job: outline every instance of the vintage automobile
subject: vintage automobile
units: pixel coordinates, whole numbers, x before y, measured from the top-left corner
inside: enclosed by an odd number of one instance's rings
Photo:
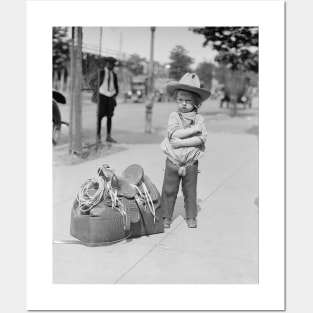
[[[124,96],[125,98],[125,103],[129,100],[135,103],[145,102],[144,101],[147,94],[147,84],[148,79],[146,75],[139,75],[137,76],[133,76],[131,80],[130,88],[131,89],[126,92]]]

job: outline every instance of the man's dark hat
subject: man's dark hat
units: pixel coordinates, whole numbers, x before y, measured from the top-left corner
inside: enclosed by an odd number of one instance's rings
[[[105,58],[105,62],[115,65],[117,65],[118,62],[116,58],[115,60],[115,58],[110,56],[111,57],[107,57]]]

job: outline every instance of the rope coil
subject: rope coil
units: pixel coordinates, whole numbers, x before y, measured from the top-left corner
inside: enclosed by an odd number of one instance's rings
[[[112,186],[112,177],[110,177],[114,171],[109,165],[105,163],[98,170],[98,174],[99,176],[89,179],[81,186],[77,195],[78,208],[82,214],[86,214],[88,212],[101,201],[105,191],[107,191],[110,197],[104,197],[103,201],[109,206],[118,211],[123,217],[124,224],[124,228],[126,228],[128,224],[129,215],[127,213],[127,209],[118,196],[118,189]],[[137,185],[133,184],[132,187],[136,188],[138,194],[135,198],[138,204],[144,206],[145,212],[148,208],[154,218],[154,222],[155,224],[156,217],[155,208],[148,189],[143,181],[141,184],[142,190],[139,189]]]
[[[81,186],[77,195],[78,206],[79,210],[83,213],[90,211],[93,207],[99,203],[103,195],[105,187],[105,185],[104,181],[102,177],[101,178],[100,176],[89,179]],[[95,187],[97,187],[97,188],[95,192],[96,193],[90,194],[90,190],[95,190],[94,186]]]

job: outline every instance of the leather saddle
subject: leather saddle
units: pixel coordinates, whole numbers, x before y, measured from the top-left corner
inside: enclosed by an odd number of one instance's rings
[[[127,167],[123,172],[121,176],[117,176],[112,168],[107,164],[103,164],[98,170],[98,175],[96,178],[86,181],[81,187],[77,197],[74,202],[71,214],[71,235],[77,238],[85,244],[89,246],[93,246],[116,242],[123,238],[136,237],[146,235],[156,234],[164,231],[161,204],[161,198],[158,190],[149,177],[144,172],[143,168],[137,164],[133,164]]]
[[[144,174],[144,170],[140,165],[136,164],[132,164],[123,171],[122,176],[117,176],[111,168],[105,165],[98,169],[98,174],[104,178],[106,182],[110,182],[112,189],[117,192],[117,196],[122,197],[128,198],[133,198],[139,193],[144,193],[146,186],[152,200],[152,201],[156,201],[158,196],[153,187],[150,178]]]
[[[159,204],[160,195],[155,186],[147,175],[145,175],[142,166],[135,164],[128,166],[123,172],[121,176],[117,176],[112,168],[107,164],[105,164],[98,169],[98,174],[106,181],[106,187],[103,194],[103,200],[107,205],[117,209],[121,206],[123,206],[125,211],[125,217],[126,229],[130,229],[130,223],[137,223],[142,216],[140,211],[144,211],[146,213],[148,209],[153,216],[157,219],[159,218],[155,216],[155,204]],[[101,216],[101,209],[96,207],[90,210],[90,216]]]

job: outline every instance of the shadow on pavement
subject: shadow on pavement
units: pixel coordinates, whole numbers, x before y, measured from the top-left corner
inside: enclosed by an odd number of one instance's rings
[[[184,205],[184,198],[185,197],[181,196],[177,198],[176,202],[172,219],[175,220],[178,216],[182,216],[185,220],[186,217]],[[198,214],[201,210],[201,208],[199,204],[200,203],[200,199],[198,199],[197,202],[197,208]]]
[[[251,134],[258,136],[259,134],[259,126],[257,125],[255,125],[250,128],[246,130],[246,133]]]

